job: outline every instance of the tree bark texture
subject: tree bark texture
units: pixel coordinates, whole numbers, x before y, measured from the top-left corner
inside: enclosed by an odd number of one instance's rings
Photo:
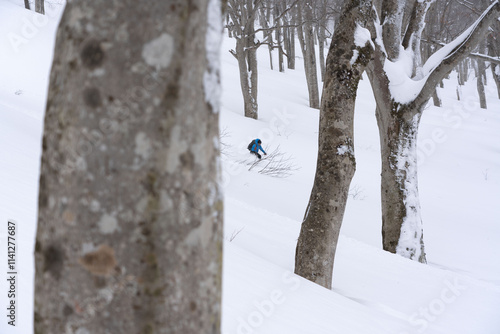
[[[287,29],[284,29],[284,46],[286,51],[287,57],[287,67],[290,69],[295,69],[295,28],[291,27]],[[285,20],[285,24],[289,25],[293,25],[295,24],[295,20],[294,19],[295,15],[290,15],[288,20]]]
[[[29,0],[24,0],[25,9],[31,10],[30,9],[30,4]]]
[[[381,141],[382,167],[381,180],[382,216],[382,226],[383,246],[384,250],[402,255],[407,258],[424,263],[426,262],[423,238],[423,229],[420,211],[417,171],[417,135],[421,112],[414,112],[415,108],[405,106],[403,107],[395,103],[389,112],[377,108],[377,118]]]
[[[358,84],[366,65],[370,59],[372,48],[369,43],[363,47],[354,44],[354,32],[361,17],[366,20],[371,11],[371,1],[366,1],[351,1],[344,11],[341,19],[343,23],[335,31],[327,58],[326,70],[320,114],[319,147],[315,179],[308,206],[298,240],[295,259],[295,273],[324,287],[331,288],[335,252],[346,204],[350,183],[355,171],[355,163],[353,137],[354,108]],[[356,60],[352,62],[355,49],[358,54]]]
[[[254,7],[254,0],[243,0],[239,1],[233,0],[228,1],[228,12],[232,22],[231,29],[234,29],[234,36],[236,40],[236,46],[233,55],[237,58],[240,75],[240,82],[244,103],[244,115],[249,118],[258,119],[258,104],[257,100],[258,88],[258,79],[257,58],[256,54],[257,46],[255,42],[255,17],[257,13],[258,7]]]
[[[236,52],[240,75],[240,83],[242,91],[244,103],[244,115],[249,118],[258,119],[258,104],[257,100],[258,88],[258,79],[257,64],[256,49],[251,48],[247,48],[247,45],[253,44],[249,37],[238,38],[236,42]]]
[[[399,56],[401,41],[401,29],[404,12],[404,1],[398,0],[382,0],[381,14],[382,32],[383,40],[387,54],[387,58],[392,61],[396,60]]]
[[[297,29],[298,31],[298,35],[304,60],[304,65],[309,97],[309,107],[319,109],[320,105],[319,97],[318,78],[317,74],[316,57],[314,45],[314,34],[312,22],[313,18],[312,8],[310,3],[306,2],[303,7],[299,5],[298,8],[298,13],[299,23],[304,20],[303,27],[300,24]]]
[[[35,251],[36,265],[35,292],[35,333],[132,333],[220,333],[222,242],[222,201],[219,189],[218,152],[217,51],[220,45],[210,37],[222,34],[221,5],[219,1],[156,1],[152,2],[95,0],[91,1],[68,1],[58,31],[45,118],[40,182],[39,217]]]

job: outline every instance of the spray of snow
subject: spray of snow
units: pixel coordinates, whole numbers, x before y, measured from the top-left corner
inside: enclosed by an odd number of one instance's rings
[[[406,212],[401,229],[400,238],[396,249],[396,253],[410,259],[418,260],[421,255],[421,241],[423,228],[420,213],[420,208],[418,191],[417,168],[417,142],[416,138],[411,137],[407,138],[402,138],[395,158],[396,166],[392,166],[398,170],[397,176],[401,185],[403,185],[404,199]],[[420,115],[415,115],[412,121],[412,128],[417,130],[419,121]]]
[[[207,15],[207,29],[205,45],[206,49],[207,65],[207,69],[204,76],[204,83],[205,99],[212,107],[213,112],[219,112],[221,91],[220,84],[220,47],[222,39],[222,28],[221,5],[220,0],[211,0],[208,2]]]

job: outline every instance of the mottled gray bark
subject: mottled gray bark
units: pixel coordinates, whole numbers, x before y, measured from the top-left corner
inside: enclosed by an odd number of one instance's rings
[[[346,204],[350,183],[355,171],[355,163],[353,137],[354,108],[358,84],[366,65],[370,60],[372,48],[369,43],[362,48],[354,44],[354,33],[357,24],[363,24],[363,20],[367,21],[371,11],[371,0],[352,0],[345,8],[341,18],[342,24],[335,30],[326,62],[326,71],[320,113],[319,146],[315,179],[308,206],[298,240],[295,259],[295,273],[324,287],[331,288],[335,252]],[[360,54],[351,65],[355,49]]]
[[[418,127],[423,107],[417,108],[413,105],[401,106],[395,103],[390,113],[384,112],[377,108],[376,112],[381,141],[382,166],[381,171],[382,217],[382,226],[383,246],[384,250],[401,255],[412,260],[417,260],[422,263],[426,263],[425,251],[423,239],[423,228],[420,210],[417,169],[417,139]]]
[[[324,51],[326,42],[325,31],[324,27],[320,25],[317,30],[318,43],[319,49],[319,57],[321,73],[321,79],[324,83],[325,72],[326,68],[325,53]]]
[[[399,56],[401,41],[401,31],[405,1],[397,0],[382,0],[381,14],[382,34],[384,44],[388,59],[392,61],[396,60]]]
[[[187,334],[220,333],[222,242],[222,200],[218,186],[218,98],[217,41],[206,37],[222,34],[219,1],[120,1],[68,1],[58,31],[45,119],[40,183],[38,228],[36,237],[35,330],[36,334],[63,333],[183,333]]]
[[[24,0],[24,4],[26,9],[30,10],[30,4],[29,0]]]

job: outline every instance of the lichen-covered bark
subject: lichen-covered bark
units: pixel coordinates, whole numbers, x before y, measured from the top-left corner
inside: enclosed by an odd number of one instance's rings
[[[354,45],[354,33],[358,24],[363,24],[371,14],[371,1],[358,1],[354,0],[347,5],[341,18],[342,23],[335,31],[327,58],[325,78],[320,111],[319,146],[315,179],[308,206],[298,240],[295,258],[295,273],[327,288],[331,288],[335,252],[347,200],[349,186],[355,171],[355,163],[353,137],[353,125],[355,101],[359,81],[366,65],[370,59],[372,48],[368,42],[364,47]]]
[[[207,59],[207,5],[211,8],[211,26],[217,27],[217,10],[221,10],[219,1],[147,1],[68,1],[58,30],[44,128],[39,201],[39,217],[35,251],[36,265],[35,292],[35,330],[36,334],[63,333],[181,333],[192,334],[220,332],[220,315],[222,244],[222,202],[218,186],[218,119],[216,99],[205,94],[214,79],[213,59]]]

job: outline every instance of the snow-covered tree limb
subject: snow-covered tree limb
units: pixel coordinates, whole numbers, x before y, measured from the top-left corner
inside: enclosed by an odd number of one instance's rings
[[[435,53],[429,58],[424,66],[424,72],[428,72],[428,77],[425,84],[419,94],[415,101],[418,104],[426,102],[436,86],[455,66],[459,61],[467,57],[471,52],[485,36],[489,28],[490,24],[500,16],[500,2],[497,0],[490,5],[472,26],[454,40]]]

